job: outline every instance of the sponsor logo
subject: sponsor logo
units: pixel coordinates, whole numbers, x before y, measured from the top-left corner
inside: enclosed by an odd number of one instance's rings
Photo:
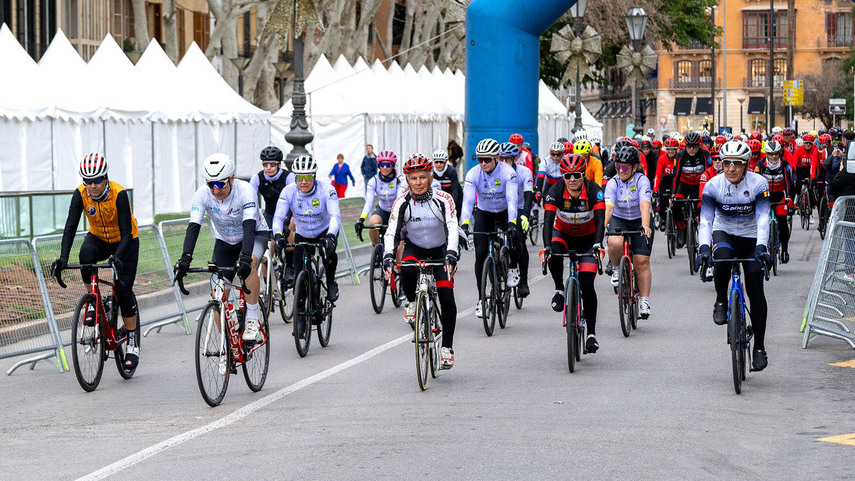
[[[600,190],[597,194],[597,199],[599,200],[603,200],[604,198],[604,193],[601,191]]]
[[[564,204],[563,204],[565,209],[569,209],[571,206],[571,201],[569,200],[564,200]]]
[[[91,216],[96,214],[97,210],[95,206],[90,206],[87,212],[89,216],[90,215]]]
[[[632,185],[630,188],[630,192],[633,193],[637,192],[635,191],[637,190],[635,185]]]
[[[256,204],[255,202],[251,202],[244,204],[243,209],[255,208]]]
[[[746,190],[743,192],[743,196],[747,198],[751,195],[750,194],[748,190]]]
[[[318,199],[314,198],[311,203],[313,207],[318,207],[320,203]]]
[[[497,179],[494,180],[494,185],[497,187],[501,186],[501,180],[497,178]]]

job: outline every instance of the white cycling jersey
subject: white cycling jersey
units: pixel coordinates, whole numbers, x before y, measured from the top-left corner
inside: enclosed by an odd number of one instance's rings
[[[296,233],[305,238],[316,238],[325,233],[332,234],[337,234],[341,221],[338,197],[333,187],[328,182],[315,179],[315,186],[310,193],[304,193],[299,190],[297,184],[291,184],[283,189],[278,201],[273,221],[273,233],[282,233],[284,221],[290,211],[294,216]]]
[[[256,232],[268,232],[269,228],[258,208],[257,197],[255,191],[248,182],[236,178],[232,183],[230,195],[222,200],[216,199],[207,185],[200,186],[194,194],[191,203],[190,222],[201,225],[203,217],[206,213],[211,221],[215,238],[232,245],[242,242],[244,236],[243,221],[250,219],[256,220]]]
[[[518,192],[518,201],[517,205],[518,209],[523,209],[525,203],[524,194],[526,192],[533,192],[534,185],[533,184],[533,178],[531,169],[530,169],[523,164],[516,164],[515,166],[517,178]]]
[[[385,252],[394,252],[398,241],[405,239],[409,242],[423,249],[431,249],[446,245],[446,250],[457,250],[458,240],[458,229],[456,212],[452,196],[438,188],[432,188],[430,196],[426,201],[416,201],[409,192],[396,200],[391,212],[389,222],[389,227],[384,236],[384,246]]]
[[[389,181],[383,181],[380,177],[380,173],[368,180],[366,190],[365,203],[361,215],[364,217],[368,215],[372,208],[375,195],[378,199],[378,204],[379,208],[387,212],[391,211],[392,206],[399,195],[398,191],[401,181],[403,180],[401,176],[395,176]]]
[[[756,238],[758,245],[766,245],[769,234],[769,226],[770,206],[768,182],[763,176],[749,171],[737,185],[727,180],[726,175],[717,175],[705,184],[702,196],[702,203],[698,233],[700,244],[712,246],[712,231],[721,231],[734,236]]]
[[[508,214],[508,222],[515,222],[517,217],[518,191],[517,186],[518,182],[515,169],[507,164],[499,162],[492,172],[486,173],[477,165],[470,169],[465,178],[463,204],[461,222],[470,222],[477,195],[478,209],[483,211],[495,213],[507,210]]]

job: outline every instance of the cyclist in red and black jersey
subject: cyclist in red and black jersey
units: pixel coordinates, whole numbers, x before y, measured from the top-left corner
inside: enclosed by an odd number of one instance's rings
[[[687,133],[684,139],[686,143],[685,150],[678,153],[675,169],[673,192],[675,198],[700,199],[700,184],[701,176],[711,164],[708,152],[700,148],[701,136],[696,132],[692,131]],[[682,247],[685,242],[685,220],[681,209],[677,209],[674,216],[678,230],[677,241],[678,246]]]
[[[605,202],[603,192],[599,186],[585,177],[585,158],[571,153],[563,158],[560,165],[563,181],[554,185],[547,193],[544,203],[544,225],[543,229],[544,249],[544,260],[548,260],[548,266],[554,282],[555,292],[550,305],[555,312],[562,312],[564,301],[563,288],[564,284],[563,269],[564,263],[562,257],[550,257],[552,253],[565,253],[569,250],[589,254],[580,256],[579,267],[579,283],[589,334],[586,340],[586,348],[588,352],[595,352],[599,347],[595,336],[597,309],[597,298],[594,283],[597,272],[597,262],[594,256],[599,256],[604,233]]]
[[[758,140],[750,139],[746,142],[751,150],[751,157],[749,160],[749,171],[754,171],[755,167],[765,158],[765,154],[762,151],[762,143]]]
[[[781,248],[781,261],[784,265],[789,261],[788,244],[790,233],[787,217],[789,210],[793,208],[792,193],[794,189],[793,171],[789,164],[781,160],[782,147],[777,141],[768,141],[765,147],[766,158],[756,166],[754,171],[766,178],[769,184],[770,202],[787,202],[787,205],[780,205],[775,207]]]

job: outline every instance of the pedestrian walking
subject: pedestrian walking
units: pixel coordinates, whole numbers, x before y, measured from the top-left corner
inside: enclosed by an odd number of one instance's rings
[[[368,181],[376,175],[378,171],[378,166],[377,157],[374,153],[372,144],[368,144],[366,147],[366,154],[363,158],[361,165],[361,171],[364,181],[364,192],[366,192]]]
[[[348,177],[355,187],[355,179],[351,172],[348,164],[344,162],[344,156],[340,152],[337,156],[337,164],[334,165],[329,174],[332,184],[337,194],[338,198],[344,198],[347,184]]]

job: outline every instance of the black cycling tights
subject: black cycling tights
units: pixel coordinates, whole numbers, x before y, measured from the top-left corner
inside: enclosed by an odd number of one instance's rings
[[[453,292],[453,281],[449,281],[444,267],[434,267],[433,272],[436,283],[441,312],[442,334],[442,347],[453,348],[453,338],[456,324],[457,310]],[[402,261],[413,260],[434,260],[443,259],[445,255],[445,246],[432,249],[424,249],[405,241]],[[414,267],[402,268],[399,276],[400,286],[407,298],[408,302],[416,302],[416,292],[419,270]]]
[[[473,215],[473,232],[495,232],[500,228],[505,228],[507,224],[508,214],[506,210],[496,213],[476,209]],[[479,298],[481,298],[481,279],[484,262],[488,255],[490,247],[490,240],[486,234],[475,234],[473,237],[475,248],[475,273]]]
[[[120,259],[122,266],[117,272],[119,282],[115,289],[118,302],[121,309],[121,314],[124,319],[136,315],[138,310],[133,290],[139,255],[139,238],[131,240],[123,259]],[[108,243],[98,238],[91,233],[87,233],[81,246],[78,257],[81,264],[92,264],[106,260],[115,253],[119,243]],[[81,275],[84,283],[88,285],[91,281],[92,272],[88,269],[81,269]]]
[[[303,264],[304,256],[311,258],[314,253],[314,247],[295,246],[293,251],[294,267],[296,276],[303,268]],[[326,252],[326,257],[322,259],[325,268],[327,285],[331,284],[335,279],[338,258],[336,252]],[[325,242],[326,232],[315,238],[307,238],[295,233],[295,243],[302,242]]]
[[[523,234],[517,241],[511,244],[514,248],[510,249],[510,258],[509,267],[514,268],[518,267],[520,271],[520,284],[527,284],[528,280],[529,255],[526,244],[527,237]]]
[[[749,301],[754,337],[755,348],[765,350],[765,335],[767,316],[767,304],[764,292],[764,277],[760,265],[756,262],[742,263],[744,289]],[[722,231],[713,231],[713,242],[715,246],[713,253],[714,259],[743,258],[753,258],[756,242],[755,238],[732,236]],[[714,264],[714,280],[716,292],[716,302],[722,302],[727,304],[731,277],[731,263]]]
[[[578,277],[588,333],[595,334],[597,316],[598,302],[594,284],[597,273],[596,259],[592,256],[582,256],[580,260]],[[593,242],[593,236],[579,237],[565,236],[555,229],[551,246],[552,252],[558,254],[566,253],[568,249],[578,252],[585,252],[591,249]],[[564,265],[566,261],[564,257],[552,256],[547,263],[553,279],[555,289],[563,292],[565,279],[564,274]]]

